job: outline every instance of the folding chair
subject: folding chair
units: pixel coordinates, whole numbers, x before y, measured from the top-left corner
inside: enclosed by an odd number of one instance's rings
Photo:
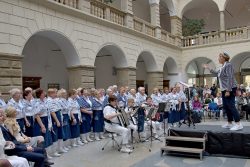
[[[220,116],[220,111],[218,106],[217,103],[212,102],[208,104],[208,112],[210,112],[210,120],[212,117],[212,113],[216,114],[215,115],[215,117],[217,120]]]
[[[116,141],[114,134],[116,133],[112,132],[106,130],[107,133],[110,134],[111,134],[111,140],[109,140],[103,145],[102,149],[103,151],[105,147],[111,142],[112,142],[114,148],[115,143],[118,148],[118,152],[119,151],[121,150],[121,146],[119,145],[117,139]]]

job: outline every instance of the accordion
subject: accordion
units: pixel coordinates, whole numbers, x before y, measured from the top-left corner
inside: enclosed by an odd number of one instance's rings
[[[118,107],[118,112],[122,114],[118,116],[118,119],[120,123],[120,125],[124,127],[128,127],[130,124],[127,113],[123,110],[125,109],[119,108]]]

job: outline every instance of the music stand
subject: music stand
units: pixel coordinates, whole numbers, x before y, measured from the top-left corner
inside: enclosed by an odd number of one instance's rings
[[[184,92],[185,92],[186,95],[188,100],[187,103],[188,103],[187,106],[187,116],[188,122],[187,126],[190,127],[191,125],[192,124],[193,124],[193,128],[195,128],[195,124],[193,120],[192,115],[190,108],[190,92],[189,85],[185,83],[180,81],[179,83],[183,85],[185,87],[186,87]],[[181,124],[178,126],[181,127]],[[184,123],[185,125],[185,122]]]
[[[166,106],[166,103],[159,103],[158,111],[156,111],[162,115],[164,127],[163,126],[164,130],[163,134],[162,134],[158,137],[164,136],[165,138],[166,134],[166,123],[164,118],[164,114],[168,111],[165,110]]]
[[[161,142],[162,142],[160,139],[155,137],[154,135],[153,137],[153,133],[152,118],[153,114],[155,109],[154,108],[150,108],[149,112],[148,113],[147,117],[150,121],[150,136],[145,140],[149,140],[150,138],[150,147],[152,147],[153,138],[155,140],[157,140]]]

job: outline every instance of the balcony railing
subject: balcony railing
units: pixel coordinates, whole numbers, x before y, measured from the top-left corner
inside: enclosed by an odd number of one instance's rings
[[[195,46],[202,45],[210,44],[214,44],[222,42],[228,42],[246,39],[249,39],[250,37],[250,28],[248,27],[243,27],[241,28],[231,29],[224,31],[213,32],[205,34],[201,34],[193,36],[183,37],[182,40],[182,46],[185,47]]]
[[[155,37],[155,27],[149,23],[141,19],[134,16],[134,20],[133,18],[134,24],[134,30],[144,33],[150,36]]]
[[[91,6],[90,11],[91,14],[103,19],[105,19],[117,24],[121,25],[125,25],[124,21],[125,17],[126,14],[118,9],[115,8],[110,6],[109,5],[102,2],[102,0],[91,0],[90,5]]]
[[[160,39],[170,44],[182,47],[188,47],[214,44],[224,42],[228,42],[246,39],[250,39],[250,27],[246,27],[231,29],[224,31],[212,32],[204,34],[197,34],[199,35],[185,37],[175,36],[168,32],[162,29],[160,30],[156,27],[152,25],[152,24],[134,16],[130,19],[133,20],[133,24],[129,28],[135,29],[134,30],[155,38]],[[109,5],[102,0],[90,0],[90,14],[91,14],[99,18],[107,20],[113,23],[118,24],[122,26],[128,26],[128,19],[125,20],[128,14],[116,8]],[[83,0],[48,0],[77,9],[82,10],[80,3]]]
[[[175,36],[174,36],[170,33],[162,29],[161,32],[161,40],[165,41],[166,42],[174,45],[175,43]]]
[[[54,1],[68,6],[78,9],[78,0],[54,0]]]

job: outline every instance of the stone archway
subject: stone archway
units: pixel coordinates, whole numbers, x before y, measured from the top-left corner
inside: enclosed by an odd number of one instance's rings
[[[95,87],[98,88],[102,88],[106,89],[107,87],[115,84],[119,86],[129,86],[135,87],[132,85],[134,85],[133,81],[130,80],[129,77],[135,75],[135,69],[129,70],[131,69],[128,65],[127,60],[123,51],[120,47],[115,44],[111,43],[112,44],[107,44],[103,45],[97,54],[95,61]]]
[[[238,83],[241,84],[250,85],[250,80],[247,79],[250,77],[250,52],[243,52],[233,57],[230,62],[232,63],[235,71],[235,76]]]
[[[23,83],[23,87],[29,86],[35,89],[40,87],[46,90],[51,87],[62,88],[67,89],[71,88],[75,88],[81,85],[81,83],[74,84],[76,80],[80,81],[80,76],[73,77],[68,73],[70,73],[69,68],[72,67],[79,66],[80,62],[78,55],[75,48],[71,42],[67,37],[60,33],[55,31],[49,30],[40,31],[32,35],[27,41],[24,47],[22,54],[24,55],[22,69]]]
[[[157,65],[154,57],[151,52],[147,51],[144,51],[140,53],[136,64],[136,77],[137,87],[142,86],[144,86],[149,94],[152,93],[153,88],[156,87],[162,89],[163,75],[162,71],[157,71]]]
[[[168,87],[169,86],[174,86],[176,82],[179,82],[180,80],[179,74],[176,62],[172,57],[168,57],[165,62],[164,64],[163,71],[163,81],[166,82],[168,81],[169,83]]]
[[[188,80],[188,84],[190,85],[194,84],[199,85],[208,85],[210,86],[215,83],[216,84],[217,84],[217,80],[216,76],[210,73],[209,70],[203,68],[202,64],[209,64],[211,68],[216,68],[215,64],[211,59],[204,57],[197,57],[199,58],[192,59],[187,65],[185,69],[185,70],[187,74]]]

